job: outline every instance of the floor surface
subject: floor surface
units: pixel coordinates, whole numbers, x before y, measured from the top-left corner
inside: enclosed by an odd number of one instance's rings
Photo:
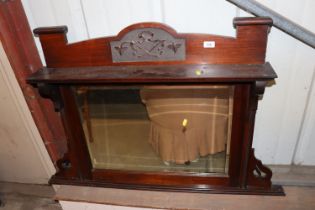
[[[59,198],[66,201],[72,199],[72,201],[103,203],[117,206],[113,209],[125,210],[126,208],[118,206],[129,206],[131,210],[141,209],[145,207],[164,209],[172,209],[213,210],[274,210],[315,210],[315,167],[295,166],[271,166],[274,173],[273,182],[286,185],[284,188],[286,196],[259,196],[237,195],[204,194],[190,193],[173,193],[163,192],[110,189],[100,188],[103,193],[99,195],[98,188],[93,188],[89,190],[77,190],[76,187],[65,189],[59,192]],[[51,186],[9,183],[0,182],[0,200],[3,201],[3,206],[0,206],[0,210],[61,210],[60,205],[54,201],[55,196],[55,192]],[[90,194],[92,198],[88,201],[85,195]],[[103,209],[111,209],[109,205]],[[88,209],[96,210],[92,208],[85,208]]]
[[[41,185],[23,184],[0,182],[0,199],[1,201],[0,210],[61,210],[60,204],[53,199],[55,193],[52,187],[50,186]]]
[[[271,209],[282,210],[311,210],[315,209],[315,187],[300,187],[286,186],[285,188],[286,196],[257,196],[235,195],[195,194],[197,193],[167,193],[159,192],[137,191],[138,192],[132,191],[109,189],[107,193],[107,201],[104,203],[115,205],[115,209],[126,209],[117,205],[133,207],[147,208],[172,209],[188,209],[199,210],[203,209],[212,210],[231,210],[235,209],[250,210],[267,210]],[[16,188],[10,191],[3,189],[3,182],[1,185],[1,199],[4,203],[0,210],[61,210],[61,206],[51,198],[52,188],[48,186],[36,186],[21,184],[16,184],[6,183],[6,188],[10,188],[12,184]],[[127,208],[131,210],[140,208]],[[108,208],[104,205],[104,209],[109,209]],[[76,201],[80,201],[79,197]]]
[[[164,209],[178,209],[182,210],[186,209],[197,210],[270,210],[315,210],[315,198],[314,200],[315,191],[315,187],[297,187],[289,186],[284,188],[287,196],[264,196],[242,195],[232,195],[210,194],[187,193],[165,192],[132,190],[110,189],[106,189],[102,188],[98,189],[90,189],[78,190],[78,187],[64,188],[59,191],[58,199],[69,201],[100,203],[114,205],[118,205],[130,207],[144,207],[153,209],[157,208]],[[93,196],[83,196],[93,194]],[[71,196],[68,195],[71,191]]]

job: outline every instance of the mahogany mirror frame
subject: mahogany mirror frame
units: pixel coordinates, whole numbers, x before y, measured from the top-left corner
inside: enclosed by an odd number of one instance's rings
[[[64,155],[57,163],[58,171],[50,180],[50,184],[76,185],[136,189],[179,191],[214,193],[276,195],[285,195],[282,187],[271,183],[272,171],[255,158],[252,145],[255,117],[259,97],[263,94],[268,81],[272,81],[277,76],[270,64],[265,61],[267,38],[272,22],[271,18],[235,18],[233,23],[236,29],[236,38],[204,34],[180,34],[168,26],[158,23],[141,23],[130,26],[124,29],[116,36],[99,38],[68,44],[66,37],[67,27],[63,26],[59,27],[38,28],[34,30],[35,35],[39,36],[44,53],[47,66],[30,76],[27,81],[36,87],[42,97],[51,99],[62,120],[67,136],[67,150]],[[93,169],[85,137],[76,103],[73,87],[85,85],[119,86],[144,85],[234,85],[234,99],[231,140],[228,174],[216,176],[206,173],[158,172],[131,171],[102,169]],[[115,60],[111,45],[125,38],[127,34],[133,31],[143,29],[147,30],[156,29],[161,30],[172,36],[176,40],[184,40],[185,49],[179,57],[154,60]],[[208,48],[203,45],[205,41],[215,42],[215,47]],[[196,69],[202,69],[205,73],[201,76],[194,74]]]

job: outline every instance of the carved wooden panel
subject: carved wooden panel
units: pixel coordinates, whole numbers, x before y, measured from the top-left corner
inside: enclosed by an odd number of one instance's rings
[[[113,62],[127,62],[150,61],[166,61],[181,60],[185,60],[185,52],[186,48],[184,39],[177,39],[167,32],[161,29],[157,28],[143,28],[133,30],[128,33],[119,41],[114,41],[110,42],[112,59]]]
[[[53,68],[68,67],[102,66],[113,65],[111,66],[130,65],[183,64],[194,64],[198,63],[211,64],[261,64],[265,63],[265,57],[267,37],[272,21],[267,18],[257,18],[253,19],[247,18],[239,18],[234,21],[237,37],[228,37],[205,34],[178,34],[175,30],[168,26],[160,23],[138,23],[127,27],[117,34],[117,36],[105,37],[83,41],[75,43],[68,43],[66,34],[68,30],[66,26],[38,28],[34,30],[34,33],[39,36],[44,53],[47,67]],[[124,41],[129,42],[133,40],[138,41],[142,39],[138,37],[140,31],[149,31],[153,33],[153,38],[148,38],[151,40],[165,40],[163,50],[163,54],[153,60],[152,56],[145,55],[136,61],[132,55],[130,61],[122,60],[119,54],[127,46],[122,46],[122,50],[120,45]],[[204,43],[209,41],[216,44],[213,48],[204,47]],[[170,46],[170,40],[174,41],[174,47]],[[182,41],[185,46],[178,46]],[[127,38],[133,34],[134,39]],[[165,52],[173,57],[165,56]]]

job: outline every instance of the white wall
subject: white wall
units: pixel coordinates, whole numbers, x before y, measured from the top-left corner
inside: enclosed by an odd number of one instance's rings
[[[42,140],[27,105],[24,97],[1,43],[0,41],[0,124],[0,140],[1,144],[0,149],[0,181],[15,182],[28,183],[47,184],[50,177],[55,173],[55,169],[52,163]]]
[[[263,100],[260,104],[256,123],[256,127],[254,139],[254,147],[257,148],[257,155],[261,157],[266,163],[275,164],[289,164],[291,163],[307,165],[315,165],[315,158],[311,159],[306,154],[315,152],[315,144],[312,145],[311,136],[301,136],[301,132],[309,134],[313,132],[311,129],[305,130],[305,128],[310,126],[311,121],[306,122],[304,118],[310,114],[312,108],[306,109],[309,104],[312,89],[312,82],[314,81],[315,55],[315,50],[305,45],[279,30],[274,27],[270,34],[266,60],[271,62],[279,77],[276,81],[276,85],[266,89],[266,93]],[[315,27],[314,22],[315,16],[314,12],[315,6],[315,2],[311,0],[294,1],[276,0],[270,0],[266,1],[261,1],[262,3],[299,24],[315,32]],[[309,144],[309,147],[301,147],[300,145]],[[240,13],[241,17],[247,14],[244,12]]]
[[[267,59],[275,68],[279,76],[276,80],[276,84],[266,90],[263,101],[260,102],[257,117],[254,139],[254,145],[258,157],[268,164],[289,164],[293,163],[315,165],[315,91],[314,82],[315,50],[303,44],[273,27],[270,35],[267,54]],[[235,36],[235,31],[232,26],[232,19],[237,16],[246,16],[247,14],[226,1],[219,0],[109,0],[22,0],[32,27],[56,25],[67,25],[69,29],[68,38],[70,42],[74,42],[91,38],[116,34],[123,28],[135,22],[154,21],[167,23],[179,32],[211,33],[224,35]],[[261,0],[259,1],[311,30],[315,31],[315,12],[315,2],[311,0]]]

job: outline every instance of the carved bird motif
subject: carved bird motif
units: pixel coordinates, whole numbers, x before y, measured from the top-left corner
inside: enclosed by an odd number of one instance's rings
[[[173,51],[174,53],[175,54],[180,46],[181,46],[181,44],[177,44],[173,42],[174,43],[169,44],[167,47]]]
[[[128,46],[123,46],[127,44],[129,45],[129,43],[123,42],[123,44],[122,42],[120,46],[116,46],[114,47],[118,52],[121,56],[128,48]]]

